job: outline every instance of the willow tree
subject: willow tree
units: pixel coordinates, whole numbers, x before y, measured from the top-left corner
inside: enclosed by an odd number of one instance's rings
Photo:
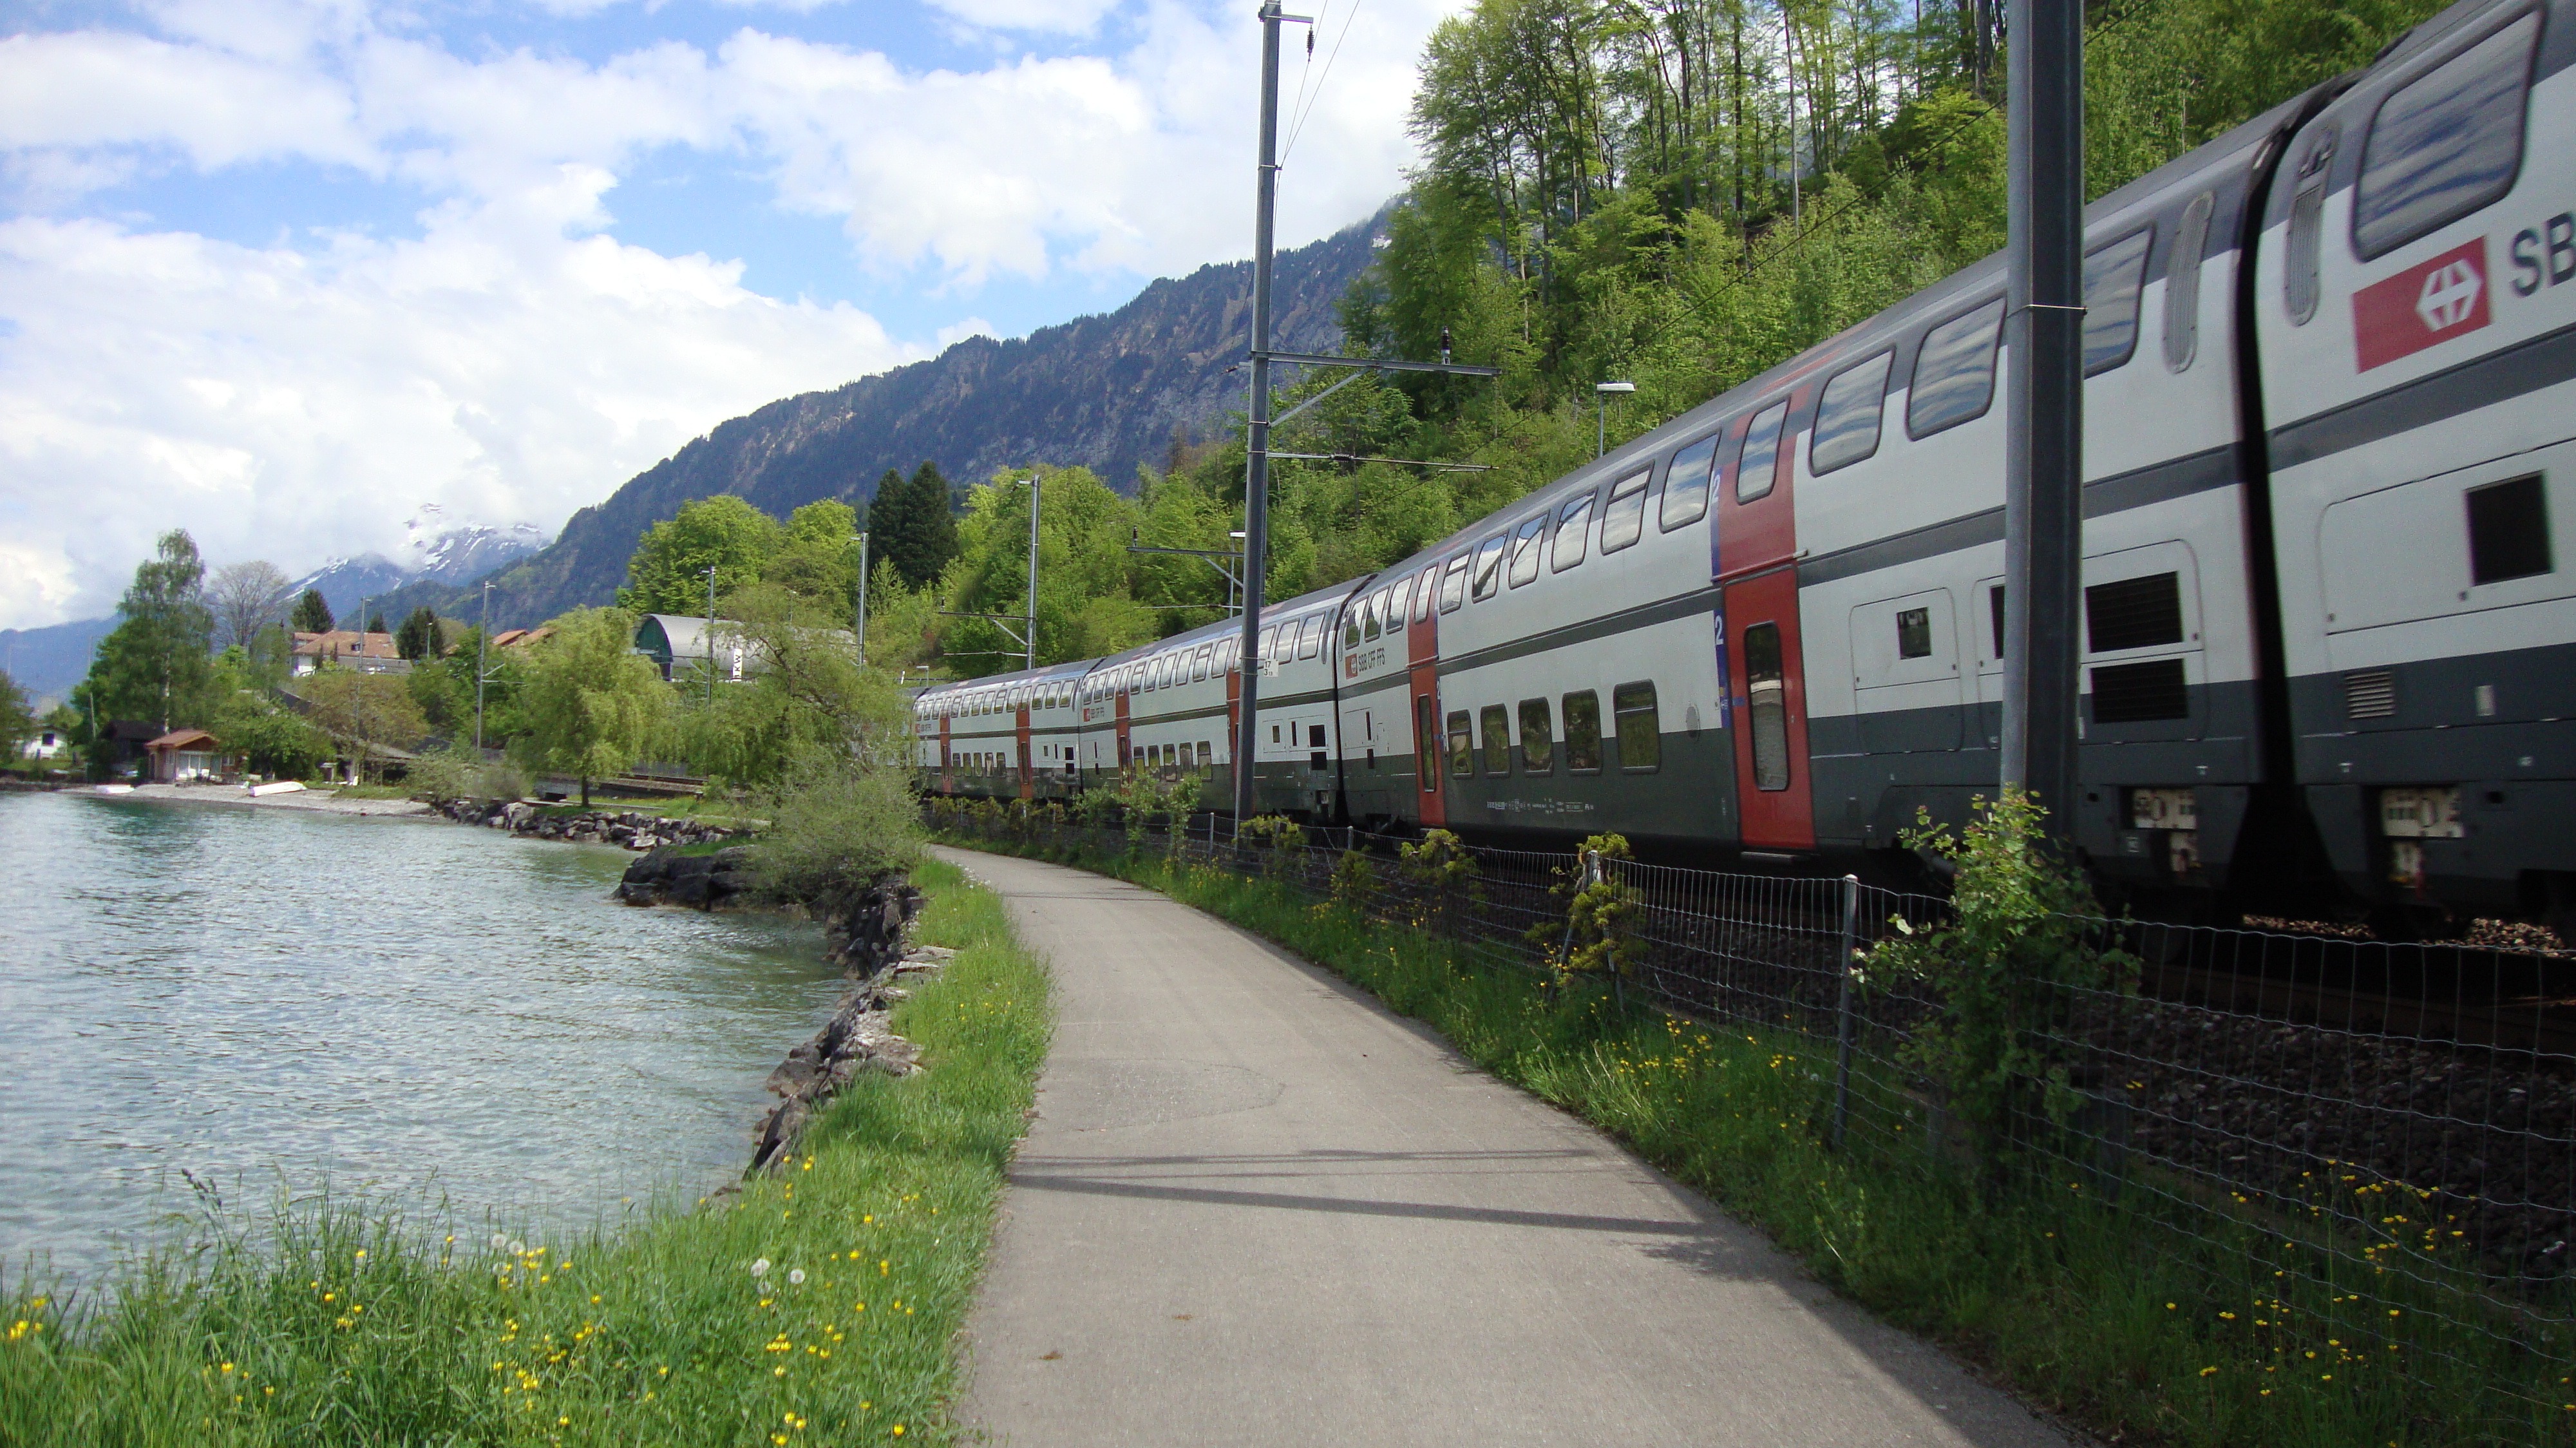
[[[580,609],[551,621],[555,632],[538,645],[528,665],[517,703],[525,731],[517,743],[532,767],[579,778],[583,805],[589,805],[592,780],[625,773],[660,724],[669,705],[670,692],[649,661],[633,652],[634,618],[620,608]]]

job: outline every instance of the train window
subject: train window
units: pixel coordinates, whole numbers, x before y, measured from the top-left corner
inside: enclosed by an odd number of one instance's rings
[[[1435,563],[1418,576],[1412,618],[1417,624],[1428,620],[1432,606],[1435,592],[1435,581],[1439,572],[1439,565]]]
[[[1211,659],[1214,653],[1215,645],[1211,643],[1200,646],[1193,657],[1191,669],[1191,677],[1193,681],[1204,680],[1209,677]]]
[[[1647,773],[1660,767],[1660,723],[1656,688],[1650,680],[1617,685],[1613,691],[1613,706],[1619,757],[1623,771]]]
[[[1585,555],[1589,517],[1594,495],[1588,491],[1559,510],[1551,564],[1552,571],[1564,571],[1583,562]]]
[[[1525,521],[1515,532],[1510,548],[1509,585],[1519,587],[1535,581],[1540,572],[1548,515],[1543,513]]]
[[[2088,650],[2096,654],[2182,643],[2184,633],[2178,573],[2164,573],[2093,585],[2084,590]]]
[[[1995,298],[1929,329],[1918,352],[1909,387],[1907,422],[1909,436],[1920,439],[1986,414],[1994,396],[1997,347],[2004,306],[2003,298]]]
[[[1416,768],[1419,787],[1426,792],[1435,791],[1437,786],[1437,734],[1434,705],[1429,695],[1418,695],[1416,701],[1415,732],[1416,736]]]
[[[1363,642],[1380,638],[1382,631],[1382,611],[1388,596],[1382,591],[1368,598],[1363,610],[1363,624],[1361,637]]]
[[[1736,476],[1735,493],[1738,504],[1752,502],[1768,495],[1774,488],[1782,433],[1788,413],[1788,400],[1781,399],[1755,416],[1743,440]]]
[[[1327,621],[1324,615],[1319,613],[1308,617],[1299,634],[1297,656],[1301,659],[1313,659],[1320,654]]]
[[[1203,777],[1213,777],[1213,750],[1210,742],[1203,740],[1197,743],[1197,763]]]
[[[1257,657],[1274,657],[1277,637],[1277,628],[1264,629],[1259,636]]]
[[[1504,705],[1488,705],[1480,711],[1479,725],[1482,738],[1484,772],[1491,777],[1509,776],[1511,766],[1510,713]]]
[[[1452,711],[1446,719],[1450,772],[1453,777],[1466,778],[1473,777],[1475,770],[1470,715],[1465,711]]]
[[[1611,489],[1603,513],[1600,550],[1605,555],[1632,546],[1641,535],[1646,492],[1652,475],[1651,468],[1638,470],[1618,480]]]
[[[2513,185],[2523,151],[2527,88],[2539,20],[2529,12],[2394,91],[2381,102],[2366,134],[2352,212],[2353,241],[2363,260],[2374,258],[2500,199]]]
[[[2322,288],[2319,269],[2323,204],[2330,178],[2330,166],[2338,138],[2338,129],[2329,123],[2313,138],[2296,169],[2296,184],[2285,236],[2284,306],[2293,325],[2304,325],[2315,316]]]
[[[2006,586],[2002,584],[1991,585],[1988,591],[1992,632],[1992,657],[1999,661],[2004,657],[2006,630]]]
[[[1493,597],[1500,587],[1501,575],[1500,565],[1508,539],[1507,535],[1497,534],[1478,546],[1474,563],[1472,597],[1479,601]]]
[[[1883,353],[1840,371],[1825,385],[1811,438],[1810,469],[1819,475],[1865,459],[1875,454],[1880,438],[1884,396],[1893,353]]]
[[[1554,761],[1553,730],[1550,702],[1545,697],[1520,701],[1518,711],[1522,742],[1522,764],[1525,774],[1538,775],[1552,773]]]
[[[1929,657],[1933,651],[1929,608],[1899,610],[1896,616],[1899,659],[1912,659]]]
[[[2088,254],[2085,260],[2082,330],[2086,377],[2123,366],[2134,353],[2145,269],[2152,240],[2152,228],[2143,229]]]
[[[1602,766],[1599,701],[1596,691],[1586,691],[1563,695],[1562,702],[1566,763],[1570,773],[1597,773]]]
[[[1660,529],[1669,531],[1699,520],[1706,512],[1712,475],[1715,471],[1717,449],[1724,436],[1722,430],[1683,449],[1677,453],[1667,468],[1659,516]]]
[[[1368,599],[1348,601],[1343,611],[1344,625],[1343,649],[1347,652],[1356,650],[1362,640],[1362,630],[1363,614],[1367,612]]]
[[[1405,616],[1410,606],[1415,580],[1407,578],[1396,582],[1390,593],[1383,595],[1387,603],[1383,611],[1383,629],[1386,634],[1391,635],[1401,632],[1405,625]]]
[[[1456,611],[1465,601],[1465,584],[1468,562],[1466,554],[1449,561],[1443,577],[1439,597],[1439,608],[1444,613]]]
[[[2553,566],[2543,477],[2535,474],[2470,490],[2466,497],[2473,584],[2482,585],[2551,573]]]
[[[1787,733],[1787,705],[1781,631],[1776,622],[1749,626],[1743,635],[1748,686],[1747,697],[1755,786],[1760,791],[1779,791],[1789,787],[1789,749]]]
[[[2214,208],[2214,194],[2204,191],[2189,201],[2178,221],[2168,262],[2163,335],[2164,359],[2170,371],[2179,373],[2190,368],[2196,353],[2200,282],[2208,229]]]

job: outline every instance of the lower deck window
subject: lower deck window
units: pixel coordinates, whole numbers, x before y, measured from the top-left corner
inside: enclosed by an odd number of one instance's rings
[[[2094,722],[2101,723],[2125,723],[2184,719],[2189,716],[2189,696],[2184,662],[2177,658],[2092,668],[2091,677]]]
[[[1417,778],[1421,789],[1427,792],[1436,789],[1437,752],[1435,707],[1429,695],[1417,696],[1415,724]]]
[[[1483,739],[1484,769],[1489,776],[1502,777],[1510,775],[1510,711],[1503,705],[1489,705],[1481,709],[1479,722]]]
[[[1549,700],[1541,698],[1520,701],[1518,709],[1522,740],[1522,759],[1524,772],[1535,775],[1552,773],[1554,763],[1553,730]]]
[[[1475,764],[1470,715],[1464,710],[1451,712],[1446,719],[1449,750],[1450,773],[1455,777],[1470,778],[1475,774]]]
[[[1752,749],[1755,789],[1767,792],[1787,789],[1790,781],[1790,753],[1787,725],[1787,701],[1781,630],[1775,622],[1748,626],[1743,637],[1746,662],[1748,719]]]
[[[1599,700],[1596,692],[1588,690],[1563,696],[1562,701],[1566,761],[1569,773],[1597,773],[1602,767]]]
[[[1613,692],[1614,715],[1620,762],[1623,770],[1635,772],[1653,771],[1660,767],[1660,730],[1659,709],[1655,686],[1650,680],[1618,685]]]

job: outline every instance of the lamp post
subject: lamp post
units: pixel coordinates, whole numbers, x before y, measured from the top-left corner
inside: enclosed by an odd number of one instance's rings
[[[475,743],[479,761],[484,743],[485,689],[488,673],[488,639],[489,595],[492,585],[488,577],[481,586],[481,617],[478,626],[478,646],[476,690],[476,720]]]
[[[1632,381],[1606,381],[1596,384],[1596,459],[1606,453],[1606,406],[1613,394],[1632,394],[1636,389]]]

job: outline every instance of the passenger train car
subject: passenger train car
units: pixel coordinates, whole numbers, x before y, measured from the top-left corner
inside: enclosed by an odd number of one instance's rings
[[[2126,886],[2239,893],[2319,882],[2390,911],[2516,911],[2576,922],[2576,332],[2576,0],[2466,0],[2398,41],[2366,70],[2319,88],[2094,203],[2086,216],[2082,799],[2058,803],[2100,876]],[[1274,606],[1263,615],[1259,782],[1263,806],[1323,820],[1563,838],[1596,832],[1790,866],[1891,860],[1918,808],[1954,822],[1997,780],[2002,675],[2004,264],[1995,256],[1951,277],[1384,572]],[[1196,771],[1226,800],[1241,667],[1229,622],[1106,659],[930,689],[918,701],[924,763],[951,792],[1048,797],[1097,786],[1125,767]]]

